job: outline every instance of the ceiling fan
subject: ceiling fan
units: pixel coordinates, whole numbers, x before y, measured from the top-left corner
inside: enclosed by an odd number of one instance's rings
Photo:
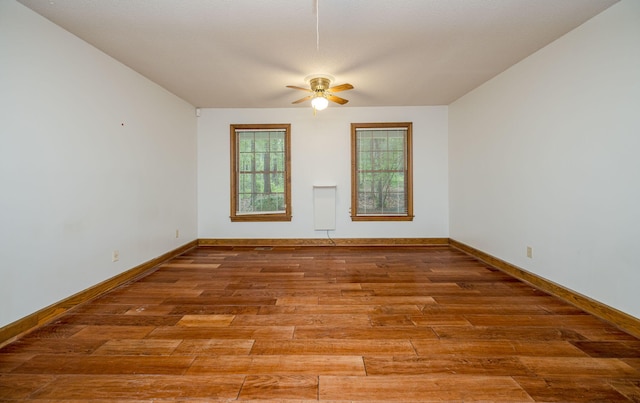
[[[285,87],[289,88],[296,89],[313,93],[291,103],[295,104],[310,100],[314,110],[324,110],[328,105],[328,101],[332,101],[341,105],[346,104],[349,100],[333,95],[336,91],[337,92],[353,89],[353,85],[347,83],[331,87],[330,86],[332,79],[332,77],[324,75],[312,75],[305,79],[309,84],[310,88],[305,88],[289,85]]]

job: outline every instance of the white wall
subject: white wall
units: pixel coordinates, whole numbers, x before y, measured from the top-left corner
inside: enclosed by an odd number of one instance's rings
[[[265,109],[203,109],[198,120],[198,218],[199,238],[325,238],[327,231],[314,231],[313,218],[313,184],[337,184],[336,230],[329,233],[333,238],[448,237],[447,107],[356,108],[333,105],[314,116],[311,108]],[[349,215],[350,201],[350,124],[366,122],[413,122],[414,160],[414,222],[352,222]],[[229,178],[230,172],[229,125],[246,123],[291,123],[292,173],[292,222],[230,222]]]
[[[640,256],[637,252],[640,228],[640,1],[624,0],[452,104],[449,109],[450,163],[450,213],[451,237],[640,318]],[[526,246],[533,247],[533,259],[526,258]]]
[[[0,202],[0,327],[175,248],[196,238],[196,121],[193,107],[16,2],[5,0],[0,2]],[[117,248],[120,253],[120,262],[112,263],[112,252]],[[175,239],[175,229],[180,229],[182,237]]]

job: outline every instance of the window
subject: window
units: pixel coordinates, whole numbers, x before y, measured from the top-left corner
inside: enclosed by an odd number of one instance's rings
[[[290,124],[279,124],[245,125],[231,125],[231,221],[291,221],[290,164]]]
[[[352,188],[351,217],[353,221],[411,221],[413,217],[412,188],[412,164],[411,160],[412,150],[412,123],[355,123],[351,125],[352,179]]]

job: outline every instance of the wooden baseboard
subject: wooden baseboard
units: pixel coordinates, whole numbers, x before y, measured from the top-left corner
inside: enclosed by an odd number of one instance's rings
[[[449,238],[340,238],[336,239],[320,238],[279,239],[244,239],[198,239],[198,246],[230,246],[249,247],[272,246],[283,246],[287,247],[300,246],[439,246],[448,245]]]
[[[117,287],[145,275],[161,263],[181,254],[197,246],[197,241],[195,240],[180,247],[155,258],[113,277],[77,293],[27,316],[0,328],[0,347],[10,342],[24,334],[42,325],[51,321],[75,306],[100,296]]]
[[[478,259],[486,263],[491,266],[517,278],[537,288],[561,299],[616,326],[622,330],[636,337],[640,337],[640,319],[634,317],[616,309],[544,278],[504,261],[489,254],[453,239],[449,239],[449,245]]]

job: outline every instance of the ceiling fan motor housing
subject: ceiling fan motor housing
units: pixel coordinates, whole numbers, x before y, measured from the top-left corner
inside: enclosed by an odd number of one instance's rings
[[[310,79],[310,86],[313,91],[317,93],[326,91],[330,86],[331,81],[327,78],[325,77],[317,77]]]

